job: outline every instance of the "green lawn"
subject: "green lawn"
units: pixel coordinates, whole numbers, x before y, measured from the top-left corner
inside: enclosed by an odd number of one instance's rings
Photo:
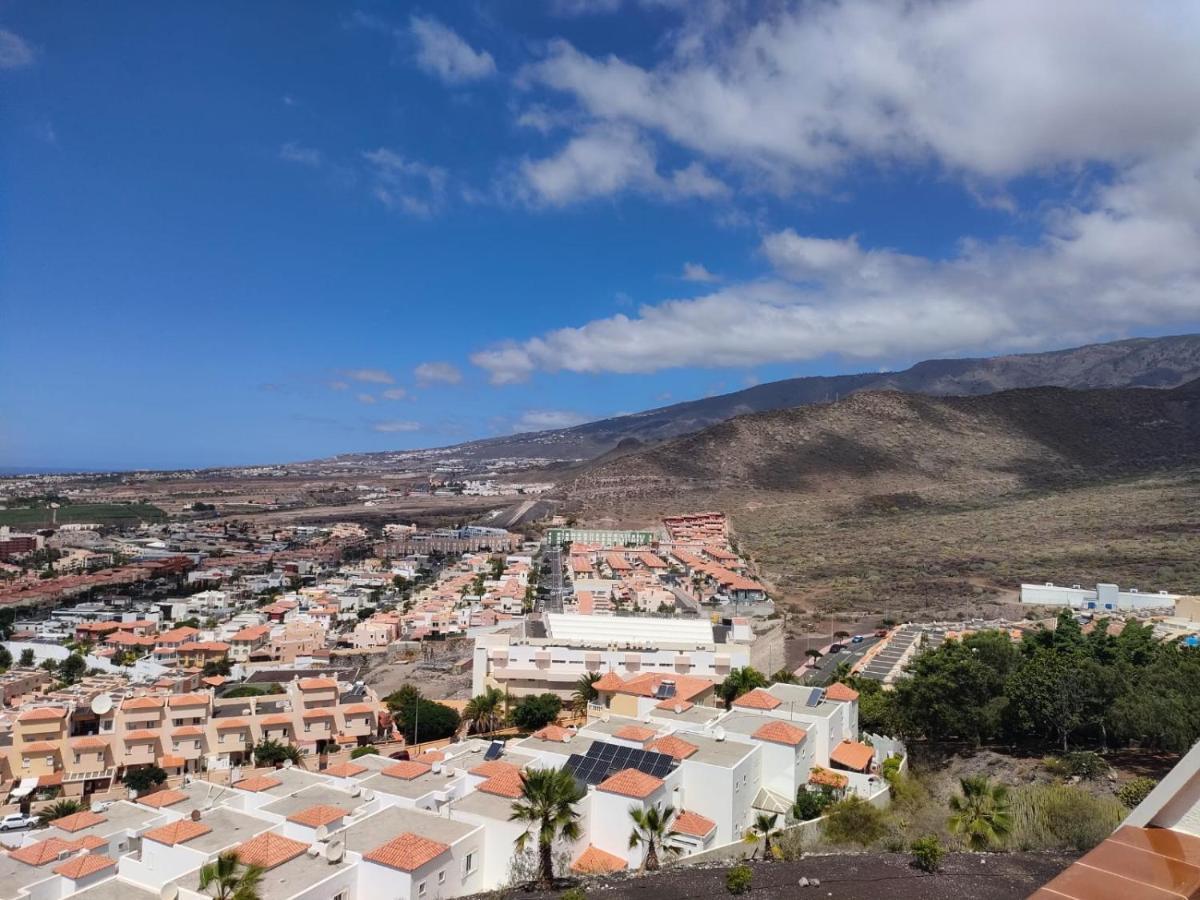
[[[84,523],[93,523],[119,525],[131,525],[141,521],[158,522],[166,519],[164,511],[150,504],[86,503],[62,505],[57,511],[57,524]],[[30,528],[49,527],[53,510],[39,507],[0,510],[0,525],[8,525],[17,528]]]

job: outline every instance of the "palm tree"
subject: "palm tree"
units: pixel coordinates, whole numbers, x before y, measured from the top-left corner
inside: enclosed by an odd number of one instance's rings
[[[490,687],[483,693],[472,698],[464,707],[463,718],[472,724],[477,733],[482,733],[496,731],[503,719],[504,693],[495,687]]]
[[[732,702],[744,694],[754,689],[767,686],[767,679],[762,673],[750,666],[734,669],[718,687],[718,692],[725,702],[727,710],[731,707]]]
[[[678,853],[679,849],[665,842],[670,833],[672,819],[675,815],[675,811],[670,805],[662,809],[652,806],[644,809],[636,806],[630,806],[629,813],[634,825],[629,838],[629,847],[645,846],[645,852],[642,863],[642,868],[648,871],[658,870],[660,866],[658,854],[660,850],[671,854]]]
[[[747,833],[745,840],[749,843],[755,843],[760,837],[763,842],[763,857],[766,858],[772,855],[772,839],[778,832],[777,823],[779,817],[777,813],[757,813],[752,827]]]
[[[539,855],[539,886],[546,889],[552,888],[554,880],[553,843],[558,838],[574,842],[580,836],[579,814],[574,805],[581,796],[573,776],[566,768],[560,769],[535,769],[521,773],[521,799],[513,802],[510,820],[526,823],[527,829],[515,839],[517,851],[523,852],[536,831]]]
[[[43,824],[70,815],[80,812],[83,808],[82,804],[77,801],[68,799],[61,799],[42,809],[38,814],[39,819]]]
[[[594,687],[595,682],[601,678],[600,674],[595,672],[587,672],[577,680],[572,699],[572,705],[575,712],[581,716],[587,713],[588,704],[597,699],[598,693]]]
[[[246,866],[241,863],[235,851],[229,851],[219,855],[216,861],[203,866],[200,871],[199,891],[210,892],[215,900],[262,900],[259,889],[264,870],[257,866]]]
[[[1007,790],[1003,784],[992,785],[985,776],[979,775],[960,779],[962,794],[951,796],[949,803],[952,813],[948,822],[951,832],[965,836],[968,846],[974,850],[983,850],[1007,836],[1012,828]]]

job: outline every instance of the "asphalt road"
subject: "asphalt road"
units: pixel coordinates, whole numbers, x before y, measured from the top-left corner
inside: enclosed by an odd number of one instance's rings
[[[542,612],[563,613],[563,600],[566,593],[564,582],[562,555],[562,548],[546,548],[545,553],[545,559],[550,563],[550,574],[543,578],[542,584],[547,589],[544,593],[539,591],[538,607]]]
[[[826,653],[822,658],[818,660],[815,667],[808,670],[801,680],[805,684],[819,685],[825,682],[840,663],[847,662],[853,667],[865,654],[870,647],[877,643],[880,639],[871,634],[865,637],[861,643],[855,644],[851,643],[846,638],[846,649],[836,653]]]

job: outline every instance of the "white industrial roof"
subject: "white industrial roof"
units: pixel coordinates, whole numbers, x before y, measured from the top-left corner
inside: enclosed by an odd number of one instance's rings
[[[712,623],[705,619],[600,616],[546,613],[545,618],[547,637],[557,640],[585,642],[595,644],[621,643],[628,642],[640,644],[669,643],[701,644],[714,642]]]

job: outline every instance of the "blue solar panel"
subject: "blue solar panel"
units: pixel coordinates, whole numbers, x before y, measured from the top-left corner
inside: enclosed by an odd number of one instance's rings
[[[493,741],[486,752],[484,758],[485,761],[490,761],[498,759],[501,755],[503,748],[503,743],[499,741]]]

